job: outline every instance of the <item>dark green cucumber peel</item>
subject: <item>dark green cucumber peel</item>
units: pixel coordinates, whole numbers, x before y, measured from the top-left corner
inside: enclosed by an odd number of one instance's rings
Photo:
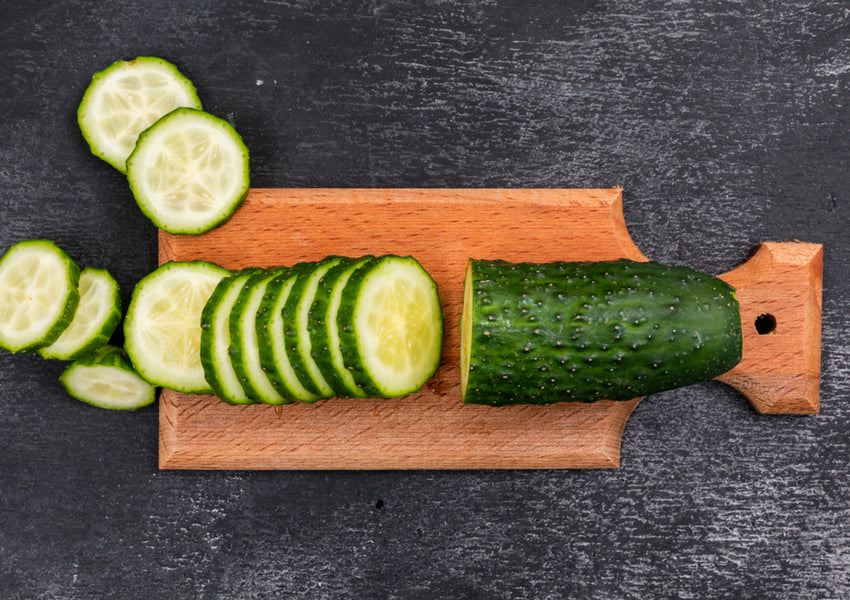
[[[279,349],[275,343],[276,338],[283,338],[283,326],[281,322],[279,331],[274,330],[275,317],[281,316],[283,307],[291,292],[291,287],[302,269],[312,269],[316,263],[299,263],[289,268],[281,268],[278,274],[269,283],[257,313],[256,330],[261,365],[275,388],[281,395],[303,402],[314,402],[321,397],[307,390],[293,372],[282,343]]]
[[[243,349],[241,327],[243,312],[255,286],[276,274],[276,269],[256,269],[245,282],[231,310],[229,319],[230,341],[229,353],[234,371],[247,396],[256,400],[261,400],[263,395],[254,384],[251,377],[246,368]]]
[[[250,404],[258,402],[250,397],[239,381],[239,389],[228,389],[227,374],[219,371],[219,369],[232,369],[232,363],[229,359],[231,346],[228,342],[228,364],[220,364],[219,360],[215,353],[216,347],[220,340],[216,339],[217,333],[214,324],[217,319],[229,319],[231,309],[230,300],[235,287],[242,289],[245,283],[258,269],[250,268],[238,272],[221,280],[216,287],[204,307],[201,318],[201,330],[200,359],[207,382],[215,395],[224,402],[231,404]],[[229,325],[226,329],[229,335]]]
[[[710,379],[732,369],[741,359],[742,343],[740,311],[734,288],[715,277],[688,268],[622,260],[587,263],[512,264],[507,262],[471,260],[468,266],[462,322],[462,393],[464,402],[497,406],[521,403],[542,404],[564,401],[626,400]]]
[[[311,355],[328,383],[335,390],[337,397],[365,397],[366,393],[352,381],[347,381],[339,369],[345,369],[344,364],[335,364],[332,346],[336,348],[336,352],[341,359],[339,336],[331,340],[331,332],[328,327],[328,313],[331,308],[332,296],[338,285],[345,285],[352,273],[374,258],[372,255],[359,258],[346,258],[329,270],[321,279],[310,310],[309,323],[309,331],[311,339]],[[331,318],[335,319],[336,313]]]
[[[303,352],[304,344],[309,345],[310,339],[304,340],[300,337],[302,333],[298,324],[302,316],[301,311],[309,311],[311,301],[308,297],[311,286],[317,284],[320,277],[330,268],[343,259],[338,256],[330,256],[316,263],[312,267],[303,269],[293,285],[283,310],[284,330],[286,345],[286,350],[290,363],[298,378],[306,389],[322,397],[328,397],[333,396],[335,392],[324,379],[317,369],[312,369],[308,362],[312,360],[309,353]]]

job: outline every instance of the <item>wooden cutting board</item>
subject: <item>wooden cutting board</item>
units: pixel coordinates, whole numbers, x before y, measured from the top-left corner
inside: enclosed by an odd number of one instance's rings
[[[516,261],[601,260],[623,257],[646,260],[629,236],[623,216],[621,190],[539,189],[255,189],[227,225],[202,236],[177,236],[159,232],[159,261],[205,259],[232,269],[285,265],[335,254],[352,256],[388,253],[415,256],[438,282],[445,318],[445,340],[441,367],[421,392],[399,399],[332,399],[314,404],[230,406],[211,396],[186,395],[163,389],[160,396],[160,467],[164,469],[454,469],[618,467],[620,459],[620,440],[627,418],[639,401],[504,407],[468,406],[460,403],[458,359],[459,319],[465,265],[468,257]],[[740,389],[759,413],[815,413],[819,403],[822,248],[818,244],[764,242],[747,262],[722,277],[738,289],[744,334],[743,361],[719,379]]]

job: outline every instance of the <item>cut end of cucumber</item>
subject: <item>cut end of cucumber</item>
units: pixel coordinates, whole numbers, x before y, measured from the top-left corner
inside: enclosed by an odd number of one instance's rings
[[[373,269],[364,281],[358,298],[354,324],[358,339],[359,353],[366,371],[380,394],[389,397],[408,394],[420,389],[439,367],[443,334],[442,312],[435,282],[413,258],[385,257],[377,268]]]
[[[172,64],[160,58],[152,57],[139,57],[130,61],[117,61],[106,69],[95,74],[84,95],[78,110],[78,122],[82,133],[94,154],[122,172],[126,172],[126,160],[133,150],[140,134],[163,116],[179,107],[202,108],[193,84]]]
[[[464,289],[462,309],[460,324],[461,337],[460,342],[460,367],[461,389],[461,398],[465,399],[468,382],[472,340],[472,261],[469,261],[467,266],[464,283]]]
[[[45,240],[29,240],[14,244],[0,260],[0,346],[12,352],[27,352],[53,343],[70,324],[79,301],[79,269],[72,259],[52,242]]]
[[[223,224],[242,203],[249,190],[249,154],[240,136],[229,123],[202,111],[189,108],[179,108],[165,116],[141,134],[135,148],[127,161],[128,180],[132,191],[142,211],[162,230],[175,234],[201,234]]]

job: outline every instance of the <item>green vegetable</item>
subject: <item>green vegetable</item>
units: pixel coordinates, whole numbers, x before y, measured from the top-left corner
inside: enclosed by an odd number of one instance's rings
[[[742,349],[740,312],[734,289],[720,279],[688,268],[622,260],[588,263],[513,264],[502,261],[470,260],[467,268],[461,324],[461,386],[463,402],[498,406],[521,403],[543,404],[561,401],[625,400],[710,379],[728,371],[740,361]]]
[[[72,321],[79,302],[79,268],[69,256],[52,242],[47,240],[27,240],[13,245],[0,260],[0,347],[15,353],[32,351],[55,342]]]
[[[155,399],[155,387],[137,374],[123,349],[106,344],[90,354],[73,362],[60,376],[60,381],[68,393],[79,400],[97,407],[114,410],[134,410],[152,404]]]

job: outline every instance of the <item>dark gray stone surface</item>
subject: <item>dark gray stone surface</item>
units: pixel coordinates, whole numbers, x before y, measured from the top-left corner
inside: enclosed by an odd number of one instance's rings
[[[654,396],[640,404],[626,426],[621,469],[596,471],[406,472],[159,472],[156,465],[157,410],[115,415],[71,400],[56,381],[63,365],[33,356],[0,355],[0,595],[4,598],[465,598],[469,599],[646,598],[850,598],[850,504],[847,382],[850,278],[847,225],[850,211],[850,11],[846,2],[655,1],[491,2],[152,1],[144,2],[0,2],[0,249],[34,236],[53,239],[82,264],[109,268],[122,286],[125,306],[134,283],[157,265],[155,229],[137,210],[123,176],[90,155],[75,123],[75,109],[92,73],[120,58],[157,54],[173,61],[195,82],[207,109],[234,122],[251,151],[255,187],[321,186],[624,187],[626,220],[639,247],[652,258],[721,273],[741,263],[760,241],[797,239],[825,244],[822,410],[816,417],[758,416],[738,393],[714,381]]]

